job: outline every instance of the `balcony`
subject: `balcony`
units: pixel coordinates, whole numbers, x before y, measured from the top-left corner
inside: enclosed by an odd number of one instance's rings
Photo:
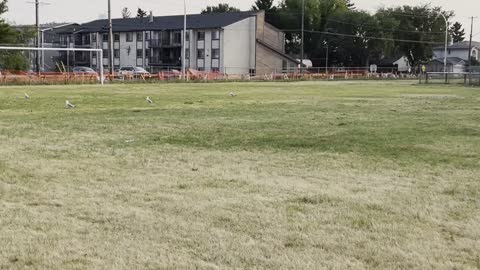
[[[181,61],[180,61],[173,59],[157,57],[150,57],[149,60],[149,65],[159,66],[172,67],[180,67],[181,65]]]
[[[171,42],[171,40],[166,39],[150,39],[149,42],[149,47],[152,48],[161,48],[159,47],[165,48],[182,47],[181,42],[179,43]]]

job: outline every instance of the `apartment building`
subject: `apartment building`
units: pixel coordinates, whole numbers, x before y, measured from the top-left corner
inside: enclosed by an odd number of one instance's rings
[[[298,66],[299,62],[285,53],[285,35],[279,30],[265,22],[265,12],[252,12],[220,13],[187,15],[186,50],[186,66],[193,69],[207,71],[220,71],[228,74],[269,73],[275,70],[280,73],[282,69]],[[158,17],[113,19],[114,59],[114,68],[119,68],[123,66],[139,66],[154,72],[171,68],[179,69],[182,65],[184,17],[180,15]],[[108,20],[97,20],[83,24],[72,30],[61,33],[59,45],[72,48],[77,47],[103,49],[103,63],[106,69],[109,64],[109,47]],[[76,52],[71,54],[67,60],[72,65],[82,65],[98,69],[100,64],[100,55],[90,52]]]

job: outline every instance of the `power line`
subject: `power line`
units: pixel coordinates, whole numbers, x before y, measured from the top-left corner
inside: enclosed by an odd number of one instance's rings
[[[373,29],[380,30],[384,30],[392,32],[399,32],[414,33],[433,34],[444,34],[444,32],[436,32],[420,31],[402,30],[395,30],[384,28],[375,28]],[[330,19],[325,20],[328,22],[329,21],[356,26],[360,24],[351,23],[343,21],[336,20]],[[359,25],[366,26],[374,26],[374,24],[361,24]]]
[[[377,37],[365,36],[361,36],[350,34],[337,33],[321,31],[307,30],[304,31],[307,32],[316,34],[320,34],[338,36],[342,36],[355,38],[359,38],[373,40],[395,41],[400,42],[412,43],[427,44],[436,45],[443,44],[440,42],[425,41],[413,40],[400,39],[390,38]],[[289,32],[298,32],[301,30],[295,29],[283,29],[280,31]]]

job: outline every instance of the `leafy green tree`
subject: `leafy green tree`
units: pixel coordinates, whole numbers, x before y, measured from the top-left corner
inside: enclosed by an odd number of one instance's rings
[[[131,13],[127,7],[124,7],[121,12],[122,16],[122,18],[129,18],[131,17]]]
[[[347,8],[350,10],[355,10],[356,8],[355,4],[350,0],[345,0]]]
[[[461,42],[465,40],[465,31],[463,28],[462,24],[458,22],[456,22],[450,29],[451,35],[454,43],[456,43]]]
[[[238,12],[241,10],[228,4],[224,3],[223,5],[222,3],[215,6],[207,6],[206,9],[202,10],[201,14],[212,13],[219,13],[234,12]]]
[[[143,10],[140,8],[138,8],[137,11],[137,18],[143,18],[147,16],[147,12]]]
[[[421,62],[431,59],[433,52],[433,47],[444,43],[445,23],[440,13],[449,18],[453,16],[453,12],[448,12],[444,11],[439,7],[430,7],[429,5],[415,6],[406,6],[378,10],[376,16],[383,28],[386,28],[384,34],[394,40],[393,43],[396,51],[404,55],[408,58],[410,65],[416,66]]]
[[[274,4],[274,0],[256,0],[254,5],[252,6],[252,10],[263,10],[267,12],[275,12],[276,8],[276,7]]]
[[[306,32],[305,33],[305,49],[306,57],[313,58],[318,52],[318,48],[323,47],[323,36],[312,32],[315,31],[320,32],[325,30],[325,27],[328,20],[335,12],[347,11],[346,3],[345,0],[305,0],[305,18],[304,23]],[[296,0],[283,0],[278,7],[279,22],[275,26],[281,29],[287,29],[286,37],[287,41],[286,46],[287,53],[298,55],[300,53],[301,37],[301,32],[299,31],[301,27],[302,1]]]
[[[0,44],[26,44],[34,35],[32,35],[26,30],[21,30],[17,32],[8,25],[3,18],[0,17]],[[13,70],[28,70],[28,61],[26,57],[24,52],[18,51],[0,51],[0,69]],[[7,4],[7,0],[2,0],[4,1],[0,1],[0,16],[8,11]]]

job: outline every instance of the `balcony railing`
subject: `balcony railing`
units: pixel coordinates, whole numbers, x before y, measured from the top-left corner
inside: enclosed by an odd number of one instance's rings
[[[149,42],[149,46],[150,48],[161,47],[181,47],[181,41],[180,43],[170,40],[154,39],[150,39]]]
[[[159,57],[149,57],[149,63],[150,65],[167,66],[181,66],[181,61],[173,59],[167,59]]]

